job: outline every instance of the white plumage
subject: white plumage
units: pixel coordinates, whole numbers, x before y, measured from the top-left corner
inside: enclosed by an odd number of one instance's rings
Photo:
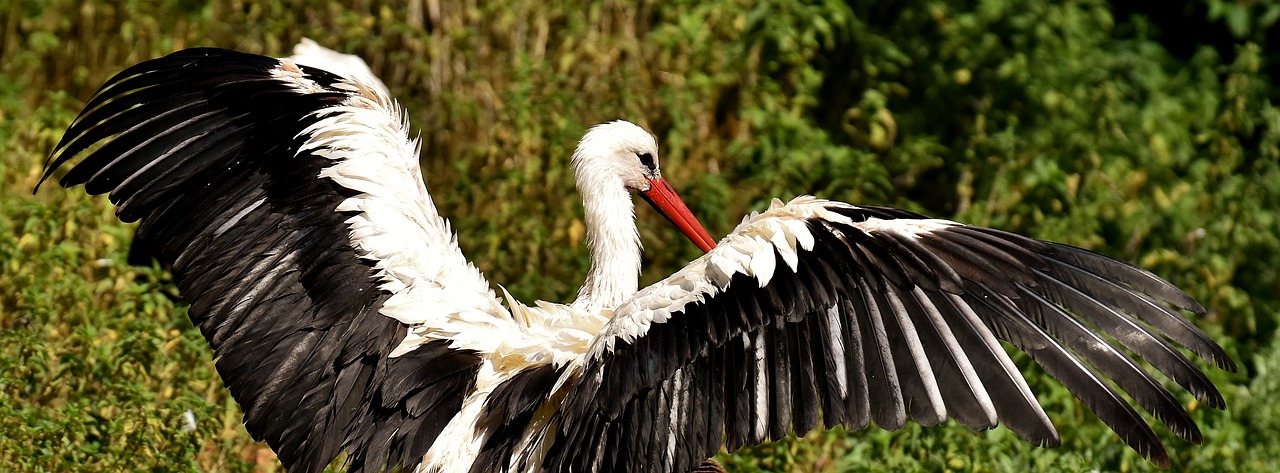
[[[352,471],[402,466],[420,471],[690,471],[726,444],[732,449],[824,425],[900,427],[908,418],[929,426],[952,418],[976,430],[1004,423],[1031,443],[1057,445],[1058,434],[997,339],[1028,352],[1143,455],[1160,465],[1169,463],[1159,439],[1108,379],[1186,440],[1199,441],[1199,430],[1176,399],[1134,359],[1138,356],[1213,407],[1224,403],[1212,384],[1171,341],[1224,368],[1235,369],[1225,353],[1177,312],[1205,310],[1174,286],[1136,267],[1079,249],[896,210],[801,197],[749,216],[717,246],[660,175],[657,140],[637,125],[618,120],[589,129],[571,159],[584,204],[591,268],[576,300],[568,305],[537,301],[530,307],[498,294],[459,249],[453,231],[427,193],[405,115],[367,69],[303,43],[294,59],[279,60],[221,50],[189,50],[140,64],[108,81],[58,144],[44,178],[96,142],[106,142],[60,179],[64,186],[84,183],[89,193],[109,192],[123,220],[143,220],[138,237],[158,242],[160,259],[171,264],[194,320],[219,355],[218,370],[245,411],[247,429],[270,444],[290,471],[318,471],[345,450]],[[638,289],[641,247],[631,194],[642,196],[707,253],[659,283]],[[340,69],[334,75],[307,65]]]

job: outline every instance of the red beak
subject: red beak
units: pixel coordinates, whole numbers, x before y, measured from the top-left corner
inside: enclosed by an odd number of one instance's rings
[[[716,243],[664,178],[659,177],[649,181],[651,185],[650,190],[639,193],[643,198],[704,252],[709,251],[715,247]]]

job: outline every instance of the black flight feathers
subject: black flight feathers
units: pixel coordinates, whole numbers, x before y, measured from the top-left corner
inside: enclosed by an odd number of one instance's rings
[[[97,143],[103,144],[61,178],[62,186],[85,184],[88,193],[109,193],[123,221],[142,220],[138,235],[157,246],[159,260],[172,266],[179,290],[191,304],[189,315],[215,349],[219,373],[245,412],[245,425],[253,437],[266,440],[290,472],[320,471],[345,450],[348,468],[357,471],[415,467],[473,388],[481,360],[475,353],[449,348],[447,340],[428,343],[398,358],[388,357],[407,332],[404,323],[378,313],[389,294],[378,288],[371,262],[359,257],[353,248],[346,219],[335,208],[353,192],[317,175],[331,161],[299,150],[307,137],[298,134],[318,120],[314,112],[341,102],[350,92],[332,87],[339,77],[303,66],[300,74],[320,87],[304,91],[272,75],[281,61],[256,55],[213,49],[192,49],[135,65],[112,78],[89,102],[52,154],[44,178]]]
[[[792,272],[778,255],[773,279],[762,289],[748,275],[734,275],[727,290],[685,309],[630,343],[619,340],[613,352],[588,364],[557,415],[561,433],[544,465],[551,471],[687,471],[718,451],[722,438],[730,449],[809,430],[820,423],[857,429],[872,421],[889,430],[901,427],[908,418],[929,426],[950,417],[973,429],[989,429],[999,421],[1035,445],[1054,446],[1061,441],[1021,376],[995,339],[1004,339],[1028,354],[1079,398],[1132,447],[1158,465],[1168,466],[1169,459],[1157,436],[1119,391],[1166,424],[1175,435],[1198,444],[1201,432],[1177,400],[1136,358],[1141,358],[1210,406],[1224,407],[1222,396],[1199,368],[1176,347],[1180,345],[1224,369],[1236,369],[1223,350],[1176,312],[1181,308],[1201,315],[1205,310],[1178,288],[1140,268],[1084,250],[979,227],[952,225],[912,237],[894,231],[864,231],[856,227],[815,218],[809,222],[816,247],[800,254],[798,270]],[[924,218],[898,209],[861,207],[832,209],[859,223],[873,217],[887,220]]]

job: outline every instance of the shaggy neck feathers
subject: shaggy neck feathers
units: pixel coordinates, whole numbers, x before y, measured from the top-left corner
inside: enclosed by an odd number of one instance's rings
[[[572,158],[577,188],[583,199],[586,240],[591,259],[591,267],[572,307],[593,312],[615,307],[637,291],[641,260],[641,243],[635,223],[635,212],[631,191],[645,184],[631,168],[638,167],[638,161],[634,164],[636,150],[656,152],[656,144],[651,135],[636,125],[623,121],[616,121],[594,127],[584,136]]]

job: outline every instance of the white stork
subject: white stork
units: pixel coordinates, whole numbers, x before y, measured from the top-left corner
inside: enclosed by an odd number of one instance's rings
[[[1197,424],[1139,358],[1212,407],[1224,407],[1223,396],[1179,346],[1227,370],[1236,368],[1224,351],[1180,314],[1206,310],[1175,286],[1140,268],[1081,249],[902,211],[802,197],[749,216],[717,246],[660,175],[656,140],[642,128],[620,120],[589,129],[571,159],[584,204],[592,268],[573,304],[505,302],[460,251],[448,223],[438,213],[422,182],[418,146],[401,111],[378,86],[283,60],[217,49],[191,49],[136,65],[116,75],[91,99],[52,154],[43,179],[96,143],[102,144],[59,179],[63,187],[84,184],[88,194],[108,193],[122,221],[142,221],[138,234],[154,243],[190,307],[189,315],[215,350],[218,370],[243,411],[247,431],[270,444],[289,471],[319,471],[345,451],[349,470],[616,472],[689,472],[725,445],[731,450],[822,426],[899,428],[909,419],[930,426],[951,418],[977,431],[1001,424],[1041,447],[1059,445],[1059,435],[998,340],[1023,350],[1079,398],[1136,451],[1160,466],[1170,464],[1164,446],[1120,390],[1186,441],[1201,442]],[[640,193],[707,253],[658,283],[638,290],[641,249],[630,194]]]

